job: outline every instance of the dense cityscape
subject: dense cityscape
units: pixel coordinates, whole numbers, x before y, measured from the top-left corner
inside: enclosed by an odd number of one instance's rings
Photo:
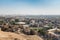
[[[10,32],[18,34],[23,33],[21,34],[30,35],[36,35],[42,38],[42,40],[60,40],[60,16],[54,15],[56,16],[52,15],[34,15],[36,16],[32,15],[34,16],[30,15],[28,16],[0,16],[0,30],[6,32]],[[18,40],[17,38],[16,40]]]
[[[60,0],[0,0],[0,40],[60,40]]]

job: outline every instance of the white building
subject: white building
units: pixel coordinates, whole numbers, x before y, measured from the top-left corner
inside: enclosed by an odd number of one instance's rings
[[[29,25],[23,25],[24,29],[27,28],[29,28]]]
[[[44,25],[44,27],[50,27],[48,25]]]
[[[59,32],[60,34],[60,29],[56,28],[52,29],[49,29],[48,31],[48,35],[52,37],[50,38],[54,37],[58,39],[59,40],[60,40],[60,36]]]
[[[15,22],[15,24],[23,25],[27,24],[24,22]]]

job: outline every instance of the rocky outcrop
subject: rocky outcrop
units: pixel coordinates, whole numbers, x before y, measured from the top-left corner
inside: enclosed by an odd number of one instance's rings
[[[18,34],[10,32],[6,32],[0,31],[0,40],[44,40],[42,38],[36,35],[26,35],[22,33]]]

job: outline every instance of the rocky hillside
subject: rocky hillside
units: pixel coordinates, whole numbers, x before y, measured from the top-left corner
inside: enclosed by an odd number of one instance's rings
[[[9,32],[6,32],[0,31],[0,40],[44,40],[42,38],[36,35],[26,35],[22,33],[18,34]]]

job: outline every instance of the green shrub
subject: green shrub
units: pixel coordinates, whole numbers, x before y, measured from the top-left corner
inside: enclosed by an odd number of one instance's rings
[[[10,24],[15,25],[15,22],[13,21],[11,22],[10,23]]]
[[[15,19],[15,22],[19,22],[19,19]]]

